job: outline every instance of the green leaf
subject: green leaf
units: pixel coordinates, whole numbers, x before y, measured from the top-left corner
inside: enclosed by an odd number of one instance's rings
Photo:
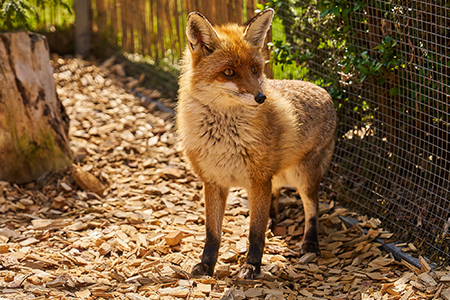
[[[389,93],[391,96],[395,96],[398,95],[398,86],[394,86],[394,87],[390,89]]]
[[[374,71],[377,72],[382,66],[382,64],[378,62],[374,68]]]
[[[366,74],[370,74],[370,72],[368,68],[364,65],[358,65],[358,69],[359,69],[361,73]]]
[[[347,75],[350,71],[350,69],[351,65],[349,64],[348,64],[344,67],[344,71]]]
[[[384,49],[384,45],[381,44],[373,48],[375,50],[379,50]]]
[[[330,10],[328,9],[326,9],[320,13],[320,17],[324,17],[325,16],[329,13]]]
[[[335,15],[335,16],[339,16],[340,12],[340,7],[334,7],[331,9],[331,13]]]
[[[355,6],[353,10],[356,11],[360,9],[362,6],[363,8],[364,3],[361,1],[362,2],[358,2]]]

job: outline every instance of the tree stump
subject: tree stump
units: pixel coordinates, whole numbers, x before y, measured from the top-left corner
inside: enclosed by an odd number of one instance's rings
[[[52,68],[50,64],[49,50],[46,38],[42,35],[22,31],[13,33],[0,33],[0,180],[18,183],[26,183],[37,179],[42,173],[66,167],[72,163],[72,156],[68,143],[68,134],[69,120],[62,105],[57,96]]]

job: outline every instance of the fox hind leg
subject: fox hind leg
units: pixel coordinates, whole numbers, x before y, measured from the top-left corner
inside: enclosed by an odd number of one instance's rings
[[[302,244],[301,249],[302,254],[309,253],[313,253],[320,254],[318,236],[318,187],[320,182],[320,181],[311,182],[306,186],[302,186],[302,188],[299,188],[299,193],[301,197],[303,204],[305,216],[305,227],[303,240]]]
[[[212,276],[214,272],[214,268],[218,258],[218,252],[220,247],[222,231],[222,225],[228,192],[228,188],[222,187],[216,184],[204,182],[204,194],[206,218],[206,236],[205,245],[202,256],[201,262],[194,266],[191,272],[194,275],[207,275]]]
[[[320,182],[321,182],[324,171],[324,163],[322,155],[317,155],[304,160],[290,172],[294,176],[293,180],[297,181],[297,190],[300,195],[303,205],[305,217],[305,227],[302,248],[302,254],[309,253],[313,253],[320,254],[318,236],[318,223],[319,201],[318,195]]]
[[[268,228],[273,231],[274,230],[276,226],[278,221],[277,216],[278,218],[278,205],[280,194],[280,189],[278,188],[273,188],[272,191],[271,197],[271,201],[269,215],[269,223]]]

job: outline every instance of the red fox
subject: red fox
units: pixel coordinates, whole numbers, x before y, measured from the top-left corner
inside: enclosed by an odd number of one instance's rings
[[[213,275],[221,239],[223,218],[229,187],[245,187],[248,192],[250,211],[249,247],[246,260],[239,273],[240,277],[253,278],[260,273],[261,260],[265,244],[265,235],[269,218],[274,224],[277,214],[279,190],[284,184],[296,187],[301,197],[305,213],[305,230],[302,246],[302,253],[313,252],[320,253],[318,241],[318,194],[319,184],[332,155],[334,146],[334,134],[337,122],[336,114],[332,100],[325,90],[311,83],[294,80],[269,80],[263,74],[265,61],[263,53],[264,42],[274,14],[273,9],[266,9],[249,21],[247,27],[231,24],[214,28],[202,14],[194,12],[188,16],[186,32],[188,39],[181,70],[177,122],[178,133],[185,153],[193,169],[204,182],[204,196],[206,216],[206,239],[201,261],[192,270],[193,275]]]

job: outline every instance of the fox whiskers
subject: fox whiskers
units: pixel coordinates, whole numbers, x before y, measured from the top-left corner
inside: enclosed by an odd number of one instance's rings
[[[240,93],[231,89],[227,88],[222,88],[224,87],[218,89],[222,91],[221,95],[223,93],[224,93],[228,94],[232,96],[239,97],[240,95]]]
[[[213,103],[218,99],[224,95],[225,94],[221,93],[215,97],[211,102],[211,105]]]

